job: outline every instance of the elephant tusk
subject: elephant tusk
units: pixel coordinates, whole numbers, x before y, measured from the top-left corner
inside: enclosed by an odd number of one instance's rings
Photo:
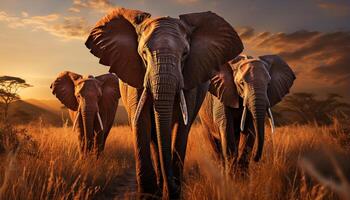
[[[75,131],[75,128],[77,124],[78,118],[79,120],[80,112],[80,108],[81,108],[80,104],[79,104],[76,116],[74,120],[72,130]]]
[[[180,106],[182,114],[183,120],[184,120],[184,124],[187,125],[188,123],[188,112],[185,98],[182,88],[180,91]]]
[[[247,108],[245,105],[244,108],[242,115],[240,127],[241,131],[245,130],[244,129],[246,117],[247,112]]]
[[[133,123],[135,126],[137,122],[143,107],[146,101],[147,97],[147,90],[145,87],[142,93],[136,109],[135,116],[133,122]]]
[[[104,127],[103,129],[103,125],[101,117],[99,112],[97,112],[97,116],[100,126],[100,127],[103,132]]]
[[[268,108],[268,113],[271,129],[272,134],[273,134],[275,130],[275,126],[274,119],[272,113],[271,108]]]

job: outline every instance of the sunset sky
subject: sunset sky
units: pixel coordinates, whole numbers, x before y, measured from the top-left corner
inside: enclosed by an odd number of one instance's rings
[[[35,87],[22,90],[20,94],[22,98],[53,99],[49,86],[59,72],[68,70],[83,74],[99,75],[108,71],[108,67],[98,64],[98,60],[92,55],[84,45],[87,34],[93,25],[111,8],[118,6],[146,11],[155,16],[167,16],[176,17],[180,14],[210,10],[225,18],[240,34],[245,46],[245,53],[253,55],[272,54],[279,54],[286,59],[297,75],[297,79],[292,91],[297,92],[305,91],[320,94],[336,92],[350,99],[350,0],[337,1],[315,0],[295,1],[265,0],[243,0],[239,1],[233,0],[144,0],[126,1],[108,0],[0,0],[0,7],[0,75],[20,76]]]

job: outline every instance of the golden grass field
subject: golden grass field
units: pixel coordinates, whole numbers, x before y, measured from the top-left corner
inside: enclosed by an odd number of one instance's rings
[[[113,128],[107,142],[105,152],[99,160],[80,160],[77,145],[77,135],[71,131],[71,127],[54,128],[37,124],[19,127],[17,129],[25,128],[28,136],[23,136],[16,152],[1,154],[0,173],[0,199],[134,199],[136,187],[134,173],[134,165],[132,135],[128,126],[119,126]],[[202,136],[200,125],[196,124],[191,131],[188,145],[185,169],[185,179],[183,185],[183,199],[190,199],[328,199],[339,198],[332,192],[318,183],[308,184],[307,179],[298,166],[298,160],[304,153],[322,146],[327,149],[339,150],[343,151],[348,144],[348,135],[337,125],[326,127],[318,127],[314,125],[307,125],[303,126],[293,125],[278,128],[272,138],[268,128],[265,149],[262,161],[258,163],[251,162],[250,169],[250,177],[246,180],[233,180],[224,176],[218,162],[212,159],[211,153]]]

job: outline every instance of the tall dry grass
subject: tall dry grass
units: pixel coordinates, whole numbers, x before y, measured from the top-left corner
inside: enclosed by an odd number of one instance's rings
[[[133,172],[133,167],[134,163],[132,149],[132,138],[130,135],[129,127],[119,127],[113,129],[109,138],[104,155],[97,161],[93,158],[85,160],[79,159],[77,139],[77,135],[73,133],[70,128],[57,128],[49,127],[45,128],[38,126],[26,126],[28,134],[36,144],[36,148],[32,149],[32,153],[22,152],[20,148],[26,148],[26,146],[19,146],[16,150],[12,151],[7,155],[1,157],[0,180],[0,199],[80,199],[103,198],[113,198],[118,192],[118,188],[124,184],[124,177]]]
[[[251,162],[249,172],[249,178],[245,179],[237,178],[228,178],[223,173],[219,163],[211,158],[212,157],[206,145],[197,145],[205,142],[201,136],[201,131],[198,127],[192,130],[192,136],[189,142],[189,153],[187,163],[192,163],[186,167],[187,172],[186,176],[184,198],[187,199],[264,199],[268,200],[275,199],[330,199],[339,198],[336,194],[314,181],[300,170],[299,161],[303,155],[309,152],[318,152],[320,149],[331,152],[342,152],[346,151],[349,156],[349,133],[345,131],[338,123],[330,127],[319,127],[315,125],[306,125],[302,126],[294,125],[278,128],[274,135],[268,134],[266,140],[264,152],[262,160],[258,163]],[[269,129],[265,131],[269,134]],[[318,156],[328,156],[320,154]],[[350,166],[350,161],[346,163]]]
[[[135,181],[132,137],[129,127],[114,127],[108,139],[104,155],[97,161],[93,159],[80,160],[77,145],[77,135],[71,132],[70,127],[57,128],[36,126],[32,125],[24,127],[33,144],[29,145],[24,143],[13,151],[1,154],[0,163],[0,199],[133,199],[135,191]],[[328,189],[306,177],[298,166],[298,161],[304,153],[320,148],[337,151],[348,151],[349,136],[342,127],[336,125],[328,127],[318,127],[314,125],[299,126],[295,125],[278,128],[273,136],[267,134],[266,144],[262,161],[258,163],[251,162],[250,169],[250,175],[248,179],[231,179],[223,174],[219,162],[213,159],[210,151],[201,134],[201,129],[199,125],[195,125],[191,131],[188,145],[185,169],[185,179],[183,185],[183,199],[324,199],[337,198],[337,196]]]

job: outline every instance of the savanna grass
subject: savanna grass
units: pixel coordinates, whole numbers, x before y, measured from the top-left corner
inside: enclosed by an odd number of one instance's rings
[[[91,157],[85,160],[79,159],[77,135],[71,131],[70,127],[57,128],[51,127],[43,127],[39,125],[29,125],[17,128],[25,131],[31,142],[27,143],[23,142],[23,138],[18,140],[19,144],[14,149],[1,152],[0,175],[0,199],[134,199],[136,187],[135,180],[132,136],[129,126],[113,127],[107,142],[105,151],[98,161]],[[293,125],[278,128],[272,136],[268,129],[262,161],[258,163],[251,162],[249,171],[250,175],[248,179],[231,178],[225,176],[219,161],[215,160],[202,135],[200,125],[195,125],[191,131],[188,144],[183,186],[183,199],[304,199],[323,199],[338,198],[334,193],[316,182],[310,183],[309,179],[302,171],[298,165],[300,159],[304,153],[320,148],[342,151],[348,149],[348,133],[336,124],[328,127],[320,127],[312,124],[303,126]]]

